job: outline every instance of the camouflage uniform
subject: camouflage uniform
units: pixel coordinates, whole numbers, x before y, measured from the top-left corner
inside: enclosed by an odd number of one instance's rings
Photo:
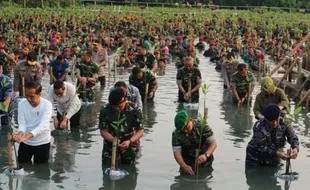
[[[150,53],[145,54],[147,55],[137,55],[134,60],[135,60],[135,64],[142,68],[146,67],[145,66],[149,69],[152,70],[154,65],[157,63],[155,56]]]
[[[141,80],[135,79],[137,78],[132,75],[132,73],[129,77],[129,84],[134,86],[138,88],[141,96],[142,100],[145,98],[146,94],[145,95],[146,87],[146,83],[149,83],[148,94],[152,91],[154,87],[157,83],[157,81],[155,77],[150,71],[145,71],[147,72],[143,72],[143,76],[142,76]]]
[[[240,76],[242,75],[238,72],[235,72],[231,77],[230,85],[233,86],[235,86],[240,99],[242,99],[246,94],[249,90],[249,85],[251,85],[251,87],[254,87],[255,83],[255,79],[253,73],[248,71],[247,75],[246,77]],[[238,102],[236,98],[236,97],[233,96],[233,100],[234,102]]]
[[[3,74],[0,74],[0,90],[1,88],[0,95],[0,102],[3,103],[7,97],[12,96],[13,92],[13,83],[11,79],[7,76]],[[6,125],[8,125],[8,117],[5,115],[0,118],[2,127],[3,126]],[[5,114],[6,112],[2,110],[0,110],[0,114]],[[9,111],[10,113],[10,108]]]
[[[246,151],[247,152],[246,157],[246,165],[256,166],[263,165],[278,165],[280,162],[279,158],[276,156],[276,152],[285,146],[285,142],[288,141],[291,145],[291,149],[299,148],[299,140],[292,127],[282,124],[280,124],[277,128],[273,129],[266,124],[265,119],[260,119],[254,124],[253,131],[253,136],[251,140],[248,144]]]
[[[275,95],[268,95],[263,92],[260,92],[256,97],[253,110],[256,117],[258,114],[262,114],[262,112],[265,106],[266,106],[269,104],[276,104],[284,107],[288,107],[289,101],[288,103],[288,99],[283,90],[279,88],[277,88],[275,92]]]
[[[181,84],[186,92],[188,91],[188,84],[189,78],[191,81],[191,85],[192,89],[198,84],[200,84],[202,79],[201,76],[200,70],[199,69],[194,67],[192,71],[190,72],[184,67],[178,70],[176,78],[178,86],[180,84]],[[199,90],[191,94],[191,102],[197,103],[199,100]],[[188,102],[184,99],[184,95],[179,89],[178,95],[179,101],[182,102]]]
[[[191,165],[191,166],[195,165],[196,155],[196,151],[199,147],[200,132],[202,135],[200,151],[199,150],[199,155],[203,154],[207,151],[209,144],[210,144],[215,141],[212,130],[208,125],[202,128],[202,133],[200,131],[201,129],[201,125],[198,119],[194,119],[193,122],[193,127],[192,131],[188,134],[187,134],[182,131],[180,131],[174,130],[172,134],[172,144],[173,152],[181,151],[181,154],[183,159],[187,165]],[[206,163],[201,166],[204,166],[211,165],[213,161],[213,155],[211,155],[208,159]]]
[[[10,60],[9,61],[7,57],[0,52],[0,65],[2,66],[3,70],[3,74],[4,74],[10,77],[11,76],[12,66],[12,62]],[[7,52],[9,51],[5,48],[3,49]]]
[[[143,129],[143,123],[141,110],[133,107],[127,103],[125,109],[118,114],[120,112],[115,112],[110,104],[108,104],[101,109],[99,119],[99,130],[105,130],[107,129],[110,134],[115,137],[117,136],[117,131],[112,125],[113,123],[125,118],[125,119],[119,126],[119,136],[120,142],[122,142],[130,139],[135,132],[136,131]],[[132,143],[128,149],[120,153],[122,163],[127,163],[135,160],[135,157],[139,147],[139,142],[137,143]],[[102,155],[103,162],[107,163],[111,161],[112,149],[112,143],[108,142],[104,140],[104,145]]]
[[[99,69],[98,68],[97,64],[94,62],[89,63],[89,64],[82,62],[80,62],[77,66],[75,70],[75,74],[79,73],[81,77],[85,77],[89,78],[96,77],[97,79]],[[94,93],[92,89],[95,85],[96,84],[88,81],[87,80],[86,89],[86,97],[89,99],[93,99],[93,93]],[[80,82],[78,80],[77,86],[79,86]],[[79,97],[81,98],[83,97]]]
[[[27,60],[23,60],[19,62],[14,72],[14,91],[19,91],[21,96],[24,96],[24,94],[22,94],[22,79],[21,74],[24,70],[24,76],[25,84],[28,82],[32,81],[37,82],[41,84],[42,74],[41,67],[39,63],[38,63],[35,65],[31,65],[27,64]]]

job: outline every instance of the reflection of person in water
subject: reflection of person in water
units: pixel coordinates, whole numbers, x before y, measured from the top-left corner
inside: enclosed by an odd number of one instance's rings
[[[178,190],[182,189],[187,190],[211,190],[211,188],[207,186],[207,180],[212,178],[213,167],[208,168],[210,167],[207,168],[200,168],[199,171],[199,176],[188,176],[180,175],[175,177],[175,183],[170,186],[170,190]]]
[[[7,162],[11,159],[12,161],[12,157],[10,157],[10,155],[12,156],[12,147],[8,142],[8,132],[9,128],[7,126],[5,127],[0,127],[0,173],[3,173],[6,166],[8,166],[8,164],[12,164]],[[8,148],[10,145],[10,149]],[[9,152],[10,150],[11,152]]]
[[[109,167],[109,166],[103,163],[102,162],[103,176],[103,187],[99,188],[99,190],[103,190],[120,189],[132,190],[136,189],[138,173],[136,166],[134,164],[128,165],[120,165],[120,169],[123,170],[127,171],[129,174],[125,176],[125,177],[121,179],[116,181],[111,180],[107,174],[105,174],[105,169]]]
[[[145,128],[146,129],[150,129],[154,127],[152,126],[158,122],[156,120],[157,114],[155,110],[154,111],[155,107],[155,103],[152,101],[148,102],[148,103],[144,105],[143,113],[143,117]],[[144,131],[147,133],[148,131],[149,130]]]
[[[281,168],[277,167],[266,167],[262,168],[246,168],[245,172],[246,176],[246,181],[249,187],[249,190],[274,190],[281,190],[281,185],[278,184],[277,181],[276,177],[273,175]]]
[[[26,172],[32,173],[34,173],[30,175],[21,179],[21,189],[41,190],[43,189],[46,190],[52,189],[50,187],[50,169],[48,164],[35,164],[37,165],[29,164],[23,164],[23,166]]]

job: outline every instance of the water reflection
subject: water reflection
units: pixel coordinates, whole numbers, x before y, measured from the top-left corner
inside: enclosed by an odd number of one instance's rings
[[[231,98],[231,93],[227,91],[224,91],[223,96],[223,101],[221,104],[221,109],[224,117],[223,119],[229,124],[230,128],[228,132],[227,133],[232,137],[234,137],[230,139],[234,142],[234,145],[238,147],[245,142],[244,139],[245,139],[251,135],[251,131],[253,123],[253,118],[251,115],[251,111],[252,107],[249,105],[251,105],[251,101],[250,101],[248,106],[246,101],[241,107],[239,107],[235,104],[232,103]]]
[[[180,175],[175,177],[175,183],[174,183],[170,186],[170,190],[210,190],[213,188],[208,187],[208,180],[209,180],[213,177],[212,175],[213,169],[212,167],[210,168],[200,168],[199,171],[199,175],[197,176],[191,176],[184,174],[181,173]]]
[[[21,189],[41,190],[44,189],[51,189],[50,186],[50,171],[49,164],[35,164],[37,165],[29,164],[24,164],[23,166],[25,170],[31,174],[22,178],[21,179]]]
[[[138,170],[135,165],[136,164],[133,164],[129,165],[120,165],[120,169],[127,171],[130,174],[119,180],[111,180],[108,175],[107,176],[104,172],[107,167],[105,166],[103,166],[103,179],[102,177],[103,182],[102,186],[104,186],[98,189],[101,190],[125,190],[123,189],[129,190],[133,190],[136,188],[138,175]]]
[[[9,127],[7,126],[1,126],[0,129],[0,173],[3,173],[4,171],[8,166],[13,164],[12,157],[12,144],[8,142],[8,137]]]
[[[280,167],[264,167],[262,168],[246,168],[245,172],[246,178],[246,182],[249,187],[249,190],[263,190],[261,189],[268,190],[281,190],[281,186],[278,182],[276,176],[275,178],[275,173],[277,173],[280,169]]]
[[[156,120],[157,118],[157,112],[155,110],[155,104],[153,100],[152,100],[143,105],[143,117],[145,128],[145,133],[148,133],[153,127],[157,122]]]
[[[197,109],[195,108],[185,108],[183,103],[177,103],[177,107],[176,112],[175,114],[180,111],[182,110],[186,110],[187,114],[188,112],[189,117],[194,119],[198,118],[199,111],[197,107]],[[173,117],[174,119],[174,116]]]

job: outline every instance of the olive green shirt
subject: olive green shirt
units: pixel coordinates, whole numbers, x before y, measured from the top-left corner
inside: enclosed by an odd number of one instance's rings
[[[256,98],[253,110],[256,117],[258,114],[262,114],[262,112],[265,106],[266,106],[269,104],[276,104],[280,106],[287,107],[288,107],[289,102],[287,97],[282,89],[278,88],[277,88],[274,95],[268,95],[263,92],[260,92],[256,97]]]

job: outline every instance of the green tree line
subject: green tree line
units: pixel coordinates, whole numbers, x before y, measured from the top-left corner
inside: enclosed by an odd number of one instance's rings
[[[225,6],[258,6],[277,7],[300,8],[310,9],[310,0],[212,0],[216,5]],[[13,3],[19,6],[34,7],[62,7],[75,6],[84,4],[84,0],[0,0],[1,4],[6,4]],[[176,3],[181,4],[187,2],[191,4],[200,3],[208,4],[210,0],[172,0],[113,0],[111,1],[128,2],[144,2],[167,3]],[[102,4],[102,2],[107,2],[107,0],[96,0]],[[90,0],[85,0],[89,3]]]

